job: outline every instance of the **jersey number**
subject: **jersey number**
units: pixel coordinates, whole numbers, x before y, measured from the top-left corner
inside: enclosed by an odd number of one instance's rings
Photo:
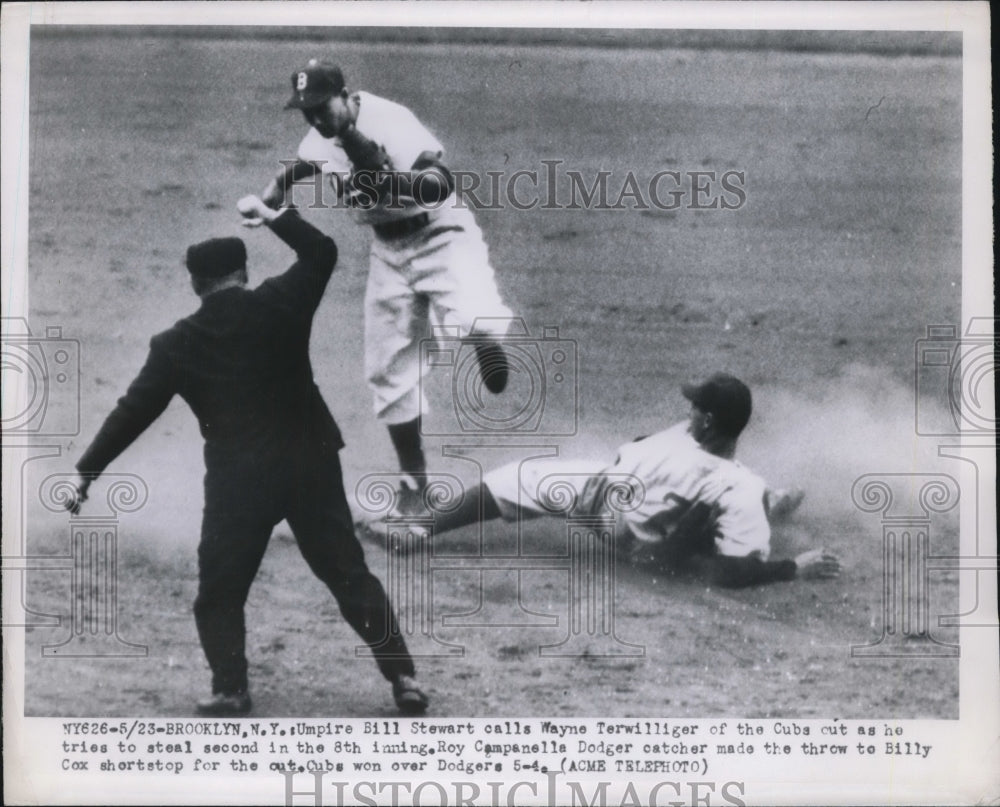
[[[307,73],[303,72],[299,72],[297,75],[297,83],[296,87],[297,91],[302,91],[306,89],[307,85]]]

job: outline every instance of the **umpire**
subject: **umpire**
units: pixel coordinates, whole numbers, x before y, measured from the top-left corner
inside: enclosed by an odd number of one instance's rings
[[[152,339],[147,361],[77,464],[77,491],[66,507],[77,514],[92,481],[162,413],[174,395],[181,395],[196,415],[205,444],[205,503],[199,549],[199,590],[193,609],[200,639],[212,672],[212,697],[197,704],[199,714],[218,716],[245,714],[251,710],[245,650],[244,606],[274,526],[286,518],[310,569],[330,588],[346,620],[371,648],[382,675],[391,682],[395,702],[403,713],[422,714],[429,703],[414,679],[414,666],[381,583],[369,570],[354,531],[338,455],[344,441],[314,382],[308,351],[312,321],[338,257],[335,243],[289,208],[274,212],[255,197],[247,197],[238,204],[248,226],[264,223],[297,253],[297,261],[284,273],[249,290],[244,242],[237,238],[216,238],[189,247],[185,261],[202,307]]]

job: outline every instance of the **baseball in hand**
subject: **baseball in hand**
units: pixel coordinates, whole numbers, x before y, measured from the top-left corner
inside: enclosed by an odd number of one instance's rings
[[[242,223],[244,227],[258,227],[266,221],[273,221],[279,211],[273,210],[264,203],[259,196],[251,195],[241,198],[236,204],[236,208],[243,217]]]
[[[252,195],[247,195],[238,200],[237,205],[237,209],[243,218],[243,225],[249,227],[254,227],[259,226],[264,223],[264,217],[261,211],[265,206],[258,196]]]

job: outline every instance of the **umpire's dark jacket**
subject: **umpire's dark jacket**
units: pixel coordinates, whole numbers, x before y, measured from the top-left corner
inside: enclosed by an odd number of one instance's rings
[[[309,349],[312,319],[336,263],[337,249],[333,241],[289,209],[272,222],[269,228],[297,252],[297,262],[282,275],[266,280],[258,288],[233,287],[206,295],[199,310],[152,338],[147,362],[76,465],[81,473],[98,475],[163,412],[174,394],[180,395],[195,412],[205,442],[206,504],[227,505],[250,497],[293,469],[307,455],[336,453],[343,445],[341,435],[313,380]]]

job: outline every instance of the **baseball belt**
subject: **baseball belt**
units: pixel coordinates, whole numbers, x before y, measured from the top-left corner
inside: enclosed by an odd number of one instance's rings
[[[427,226],[430,221],[429,214],[425,212],[408,218],[373,225],[373,230],[379,238],[389,240],[401,238],[417,232]]]

